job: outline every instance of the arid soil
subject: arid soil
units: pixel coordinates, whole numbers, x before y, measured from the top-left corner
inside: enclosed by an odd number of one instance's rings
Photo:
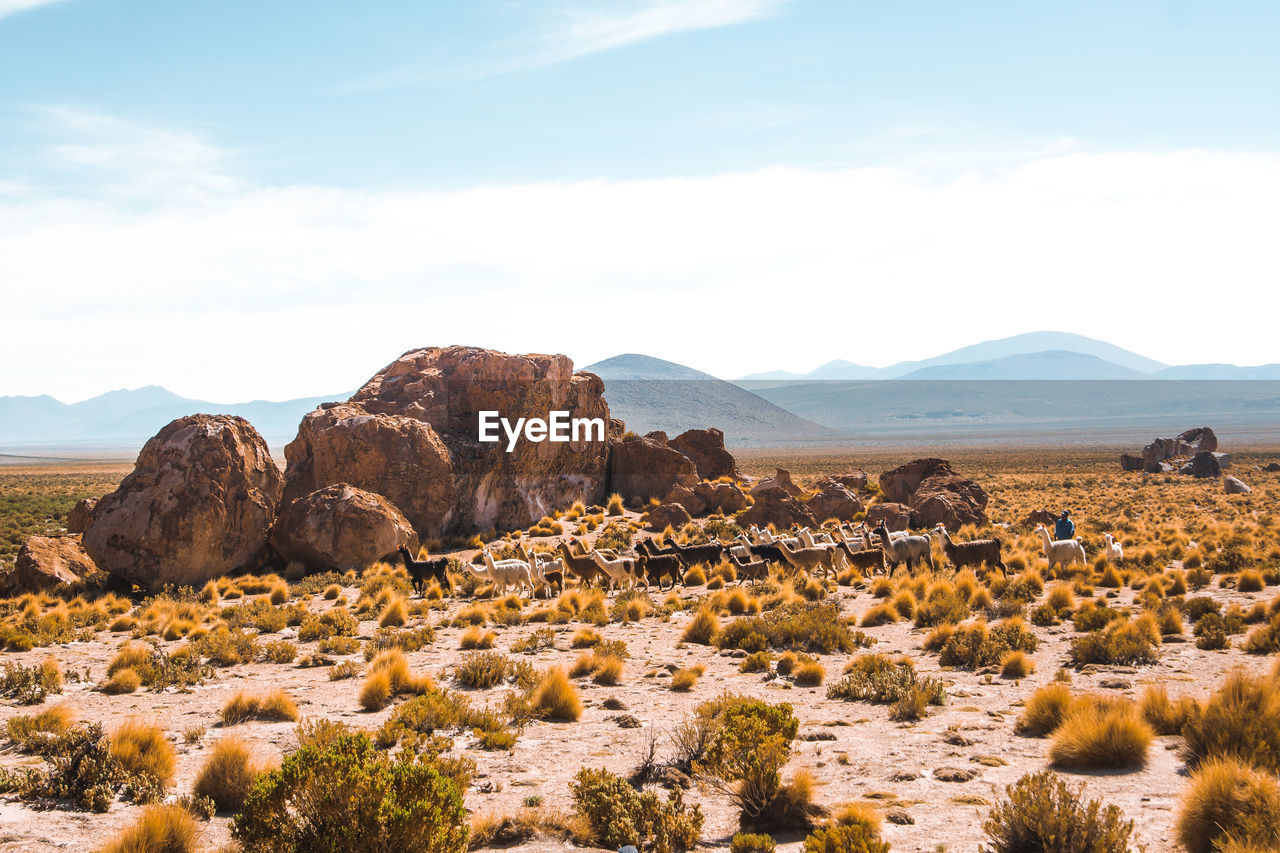
[[[827,678],[820,687],[796,687],[787,678],[739,671],[741,653],[679,642],[694,607],[596,628],[606,640],[624,640],[629,654],[620,685],[601,686],[575,678],[586,708],[578,723],[529,722],[511,751],[480,751],[469,733],[456,735],[454,751],[472,757],[479,768],[465,802],[474,816],[516,812],[531,797],[541,797],[540,810],[572,812],[568,782],[582,766],[602,766],[624,775],[642,761],[649,739],[656,736],[659,761],[670,753],[670,733],[701,702],[726,690],[793,705],[802,727],[786,775],[808,768],[819,783],[813,799],[830,809],[859,800],[910,814],[912,825],[883,824],[882,835],[897,851],[972,850],[984,841],[982,823],[1007,784],[1048,765],[1049,739],[1018,736],[1013,730],[1022,702],[1066,665],[1073,624],[1031,628],[1040,640],[1030,677],[1012,681],[992,672],[945,669],[921,646],[928,632],[907,621],[863,629],[877,642],[869,651],[910,656],[920,674],[940,676],[946,685],[947,701],[918,723],[892,723],[887,706],[826,698],[852,654],[821,655]],[[236,691],[264,692],[281,686],[295,699],[303,718],[323,717],[375,730],[395,708],[366,714],[359,705],[360,677],[331,681],[328,668],[256,662],[217,669],[215,677],[189,691],[108,695],[96,690],[113,655],[131,636],[102,630],[93,640],[0,654],[3,663],[33,664],[53,653],[66,671],[89,674],[37,707],[0,703],[0,722],[58,703],[71,704],[79,718],[112,727],[130,716],[154,721],[168,733],[179,755],[172,795],[186,794],[211,745],[231,731],[251,741],[264,758],[278,759],[297,745],[294,723],[248,722],[224,729],[219,710]],[[992,491],[992,521],[1014,524],[1030,506],[1070,504],[1076,507],[1092,560],[1098,554],[1092,540],[1105,529],[1127,538],[1135,578],[1182,567],[1182,560],[1161,557],[1141,566],[1141,551],[1156,548],[1168,532],[1194,541],[1202,524],[1269,525],[1280,497],[1280,478],[1237,467],[1256,489],[1250,498],[1225,499],[1219,483],[1123,474],[1092,456],[1068,476],[1027,461],[992,473],[958,462]],[[1178,850],[1172,828],[1186,778],[1178,736],[1157,737],[1144,768],[1135,772],[1062,773],[1089,796],[1119,806],[1150,853]],[[1233,666],[1266,672],[1274,661],[1233,648],[1211,652],[1197,648],[1188,622],[1183,642],[1163,642],[1156,665],[1135,667],[1097,666],[1069,671],[1072,692],[1122,695],[1138,699],[1147,685],[1164,685],[1172,697],[1209,695]],[[105,814],[31,808],[11,797],[0,798],[0,850],[91,850],[136,816],[141,807],[118,802]],[[407,655],[411,669],[453,689],[452,666],[460,660],[460,629],[448,623],[472,598],[446,598],[445,608],[410,618],[408,628],[428,622],[437,628],[434,643]],[[708,849],[726,849],[737,819],[726,798],[696,784],[688,794],[707,814],[702,841]],[[542,668],[555,664],[568,668],[582,651],[570,648],[570,637],[582,624],[555,624],[555,649],[511,656]],[[825,594],[854,623],[878,602],[867,584],[846,586],[830,581]],[[1187,595],[1210,595],[1224,607],[1270,602],[1280,588],[1242,594],[1216,576],[1207,588]],[[495,649],[504,652],[542,624],[488,625],[497,635]],[[668,667],[706,667],[691,692],[672,692]],[[1027,531],[1010,529],[1008,536],[1033,570],[1046,567]],[[204,844],[210,850],[229,844],[229,817],[220,814],[205,825]],[[1257,544],[1255,567],[1261,571],[1277,568],[1273,543]],[[505,687],[470,691],[473,704],[500,706]],[[1121,534],[1108,495],[1131,505],[1128,534]],[[1131,606],[1143,584],[1137,581],[1117,590],[1111,606]],[[571,842],[538,838],[512,850],[571,849]],[[5,768],[42,762],[9,747],[0,756]],[[967,782],[940,781],[935,772],[946,767],[975,771]],[[357,635],[369,639],[377,628],[376,613],[364,616]],[[319,613],[334,605],[317,593],[301,602]],[[779,850],[801,850],[803,836],[779,836]],[[686,600],[712,595],[704,585],[678,589]],[[360,650],[335,659],[365,665]],[[360,592],[353,582],[342,593],[354,605]],[[316,650],[316,643],[298,643],[299,658]],[[601,703],[619,699],[626,710],[607,710]],[[891,465],[878,459],[862,465],[875,471]],[[780,464],[782,454],[770,455],[758,467]],[[187,640],[160,641],[170,651]],[[792,467],[809,472],[810,461]],[[546,603],[529,602],[526,613]]]

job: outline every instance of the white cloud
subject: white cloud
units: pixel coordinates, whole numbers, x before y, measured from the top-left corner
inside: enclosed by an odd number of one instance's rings
[[[517,42],[503,44],[493,58],[477,60],[458,67],[444,69],[413,64],[349,83],[339,88],[348,92],[375,90],[413,84],[440,77],[483,78],[561,63],[671,35],[736,25],[766,18],[777,13],[793,0],[615,0],[607,3],[578,1],[570,4],[538,6],[538,17],[527,32],[522,32]]]
[[[110,388],[157,382],[185,394],[215,399],[279,398],[351,388],[408,347],[468,342],[513,351],[563,351],[585,362],[625,351],[644,352],[727,376],[771,368],[806,369],[836,357],[875,365],[934,355],[963,344],[1038,329],[1062,329],[1102,338],[1168,362],[1279,361],[1267,298],[1280,274],[1270,224],[1280,185],[1280,157],[1273,154],[1183,151],[1051,155],[944,176],[913,168],[773,169],[700,178],[526,184],[441,192],[421,190],[365,192],[315,186],[261,186],[226,178],[229,163],[191,141],[140,133],[134,138],[171,154],[162,170],[201,190],[172,195],[135,150],[79,160],[135,191],[123,204],[114,194],[0,194],[0,271],[7,322],[0,357],[9,366],[0,393],[51,393],[71,400]],[[142,179],[117,174],[135,162]]]
[[[42,6],[49,5],[56,2],[62,2],[62,0],[0,0],[0,18]]]

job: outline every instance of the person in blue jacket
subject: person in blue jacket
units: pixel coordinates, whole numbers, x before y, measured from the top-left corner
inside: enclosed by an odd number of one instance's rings
[[[1075,534],[1075,527],[1074,523],[1070,518],[1070,510],[1064,510],[1055,522],[1055,540],[1069,540],[1074,538]]]

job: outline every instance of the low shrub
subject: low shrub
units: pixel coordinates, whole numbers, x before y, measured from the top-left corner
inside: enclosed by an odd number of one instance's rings
[[[892,659],[879,653],[858,655],[846,668],[845,677],[828,688],[827,698],[854,701],[867,701],[879,704],[895,703],[911,695],[916,688],[922,691],[927,704],[942,705],[945,699],[945,691],[940,681],[930,678],[919,679],[911,661],[904,657]]]
[[[262,769],[255,760],[249,743],[231,735],[219,740],[201,767],[193,784],[192,793],[197,796],[208,797],[219,811],[236,812],[240,810],[257,775]]]
[[[163,732],[158,726],[136,720],[131,720],[124,723],[111,734],[110,741],[111,755],[128,777],[133,799],[144,802],[159,798],[166,787],[172,783],[176,761],[175,751]]]
[[[1071,640],[1068,658],[1070,665],[1077,667],[1092,663],[1097,664],[1122,665],[1153,664],[1158,661],[1158,647],[1161,641],[1159,632],[1154,619],[1150,614],[1145,614],[1137,619],[1112,621],[1102,628]]]
[[[616,850],[625,845],[633,845],[642,850],[663,853],[683,853],[697,845],[703,824],[703,816],[699,806],[687,807],[683,801],[683,793],[679,787],[673,789],[666,802],[661,801],[656,793],[638,791],[628,782],[606,770],[583,768],[576,775],[570,786],[576,812],[587,825],[593,842],[599,846]]]
[[[200,830],[196,821],[188,810],[179,804],[149,806],[135,821],[124,828],[111,840],[99,849],[97,853],[197,853]]]
[[[837,824],[817,829],[804,839],[804,853],[888,853],[890,845],[864,825],[865,824]]]
[[[1223,853],[1231,842],[1240,845],[1243,850],[1274,850],[1280,848],[1280,785],[1272,775],[1255,769],[1235,758],[1211,758],[1199,765],[1182,797],[1176,827],[1178,840],[1189,853]]]
[[[988,839],[990,853],[1026,853],[1030,851],[1052,851],[1056,853],[1128,853],[1134,824],[1125,820],[1119,808],[1113,805],[1103,806],[1099,800],[1081,801],[1084,785],[1074,792],[1055,774],[1049,770],[1023,776],[1013,784],[1006,787],[1006,797],[995,805],[982,827]]]
[[[1205,702],[1199,712],[1191,715],[1183,729],[1185,758],[1192,768],[1211,758],[1233,758],[1273,773],[1280,772],[1280,686],[1274,678],[1253,676],[1238,668],[1227,675],[1222,686]]]
[[[730,853],[776,853],[776,842],[771,836],[764,834],[739,832],[732,837],[730,845]]]
[[[244,848],[262,853],[371,853],[389,850],[429,850],[435,853],[462,853],[466,850],[469,828],[461,791],[455,781],[437,770],[432,757],[401,750],[394,758],[377,751],[366,735],[344,733],[325,746],[306,745],[286,757],[280,768],[261,775],[250,791],[243,808],[233,821],[232,835]]]

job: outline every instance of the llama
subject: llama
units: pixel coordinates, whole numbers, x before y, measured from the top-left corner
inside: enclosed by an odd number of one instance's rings
[[[934,530],[941,542],[943,550],[951,564],[957,569],[968,566],[977,567],[984,564],[991,568],[999,568],[1003,574],[1007,572],[1001,557],[1001,543],[994,539],[981,539],[958,543],[952,541],[944,523],[939,522]]]
[[[682,546],[672,538],[668,536],[667,543],[681,559],[687,568],[697,563],[704,563],[709,566],[714,566],[721,560],[724,554],[724,548],[719,542],[715,541],[700,545]]]
[[[589,554],[596,564],[609,578],[611,584],[616,586],[620,589],[633,586],[636,580],[635,571],[635,562],[632,558],[620,557],[606,557],[605,552],[594,550]]]
[[[886,569],[884,548],[872,547],[845,555],[845,560],[850,567],[866,570],[870,570],[874,574],[883,573]]]
[[[1040,524],[1034,529],[1041,537],[1045,555],[1049,562],[1049,569],[1051,573],[1055,564],[1064,570],[1074,563],[1086,564],[1087,560],[1086,553],[1080,537],[1067,540],[1052,540],[1046,525]]]
[[[803,547],[809,548],[821,545],[833,545],[834,541],[829,533],[821,533],[815,536],[807,527],[802,527],[797,532],[797,538]]]
[[[485,567],[484,571],[477,570],[474,565],[468,564],[468,568],[478,577],[485,578],[494,584],[499,596],[505,595],[508,587],[517,584],[522,592],[527,588],[531,597],[535,593],[535,588],[529,563],[518,559],[504,559],[497,562],[486,548],[483,552]]]
[[[443,590],[453,593],[453,586],[447,571],[448,563],[448,557],[440,557],[424,560],[415,560],[406,546],[402,545],[397,550],[411,579],[414,591],[422,595],[429,579],[434,578],[439,582]]]
[[[824,579],[830,572],[838,573],[844,569],[844,551],[832,548],[823,548],[819,547],[794,549],[780,541],[779,547],[786,562],[798,570],[803,571],[812,571],[820,568]]]
[[[533,552],[531,566],[535,581],[540,589],[544,587],[548,590],[548,599],[558,585],[560,593],[564,591],[564,565],[563,560],[559,558],[551,559]]]
[[[736,568],[740,585],[743,580],[759,581],[766,579],[769,573],[768,565],[764,559],[752,559],[748,557],[741,557],[731,549],[729,559]]]
[[[739,545],[745,546],[753,557],[772,563],[785,563],[785,559],[778,545],[774,544],[758,544],[752,543],[743,535],[739,535],[733,542]]]
[[[1103,535],[1106,542],[1104,549],[1104,558],[1108,564],[1113,564],[1118,563],[1123,560],[1123,546],[1115,540],[1112,534],[1107,533]]]
[[[890,572],[900,563],[904,563],[910,573],[918,563],[924,563],[930,570],[934,569],[932,554],[932,542],[928,535],[907,535],[893,539],[882,521],[872,532],[881,542],[886,562],[891,567]]]
[[[670,577],[673,590],[677,582],[683,585],[682,563],[679,557],[673,554],[657,554],[651,555],[642,551],[637,558],[637,572],[647,588],[651,580],[656,582],[661,592],[663,588],[662,583],[664,578]]]
[[[561,541],[558,547],[565,571],[574,576],[583,584],[590,585],[594,580],[604,579],[608,577],[595,563],[593,558],[575,553],[567,542]]]

